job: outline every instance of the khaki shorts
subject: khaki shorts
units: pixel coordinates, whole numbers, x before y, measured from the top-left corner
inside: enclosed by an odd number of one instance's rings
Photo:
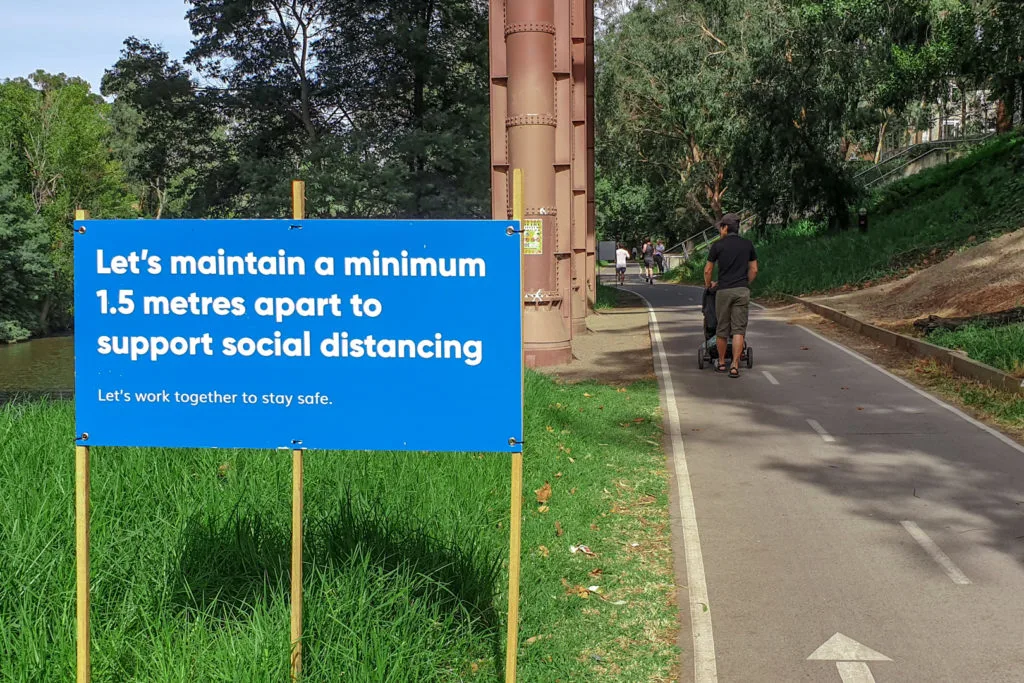
[[[735,335],[745,335],[748,321],[750,294],[749,288],[740,287],[717,291],[715,300],[717,319],[716,337],[728,339]]]

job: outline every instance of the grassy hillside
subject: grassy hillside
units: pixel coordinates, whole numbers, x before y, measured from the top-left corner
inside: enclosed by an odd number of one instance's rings
[[[905,274],[912,268],[925,266],[949,252],[1024,226],[1024,137],[1019,133],[1000,137],[963,158],[877,190],[869,205],[871,230],[865,235],[854,229],[843,233],[827,233],[819,226],[803,223],[776,232],[757,246],[762,273],[754,287],[755,294],[763,296],[816,293]]]

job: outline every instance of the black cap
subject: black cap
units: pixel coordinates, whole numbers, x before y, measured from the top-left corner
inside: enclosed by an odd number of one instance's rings
[[[740,220],[738,215],[734,213],[728,213],[721,218],[716,224],[716,227],[724,227],[728,228],[729,232],[738,232],[740,224]]]

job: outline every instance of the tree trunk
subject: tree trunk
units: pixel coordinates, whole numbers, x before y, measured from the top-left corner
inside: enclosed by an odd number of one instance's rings
[[[1001,98],[997,101],[996,110],[996,129],[997,133],[1004,133],[1009,132],[1012,128],[1012,113],[1007,106],[1005,100]]]
[[[887,118],[880,126],[879,138],[874,159],[874,163],[876,164],[880,163],[884,144],[884,138],[889,120]]]
[[[983,324],[991,326],[998,326],[1024,322],[1024,307],[1017,307],[1012,309],[974,316],[957,318],[943,318],[932,315],[914,322],[914,327],[929,333],[939,329],[954,331],[962,327],[974,324]]]
[[[967,93],[965,87],[961,84],[957,86],[960,90],[961,98],[961,138],[965,139],[967,136]]]
[[[38,320],[41,333],[46,334],[49,332],[49,315],[52,304],[52,294],[47,294],[43,300]]]
[[[937,139],[940,141],[945,139],[945,112],[946,102],[945,97],[940,97],[939,105],[938,126],[938,135]]]

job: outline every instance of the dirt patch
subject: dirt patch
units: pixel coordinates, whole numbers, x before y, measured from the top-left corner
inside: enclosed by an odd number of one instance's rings
[[[916,272],[905,278],[850,293],[809,298],[859,319],[890,329],[899,330],[909,329],[914,320],[930,315],[945,317],[962,317],[1008,309],[1024,303],[1024,228],[955,254],[937,264]]]
[[[964,388],[982,386],[956,375],[946,368],[925,370],[928,362],[910,354],[878,343],[811,312],[800,304],[771,306],[769,310],[773,317],[793,325],[801,325],[864,356],[893,374],[938,397],[981,422],[1001,431],[1024,445],[1024,428],[994,419],[990,415],[964,404],[959,395]],[[941,373],[941,381],[936,382],[936,373]]]
[[[569,383],[591,380],[614,385],[629,384],[637,381],[655,379],[648,310],[642,299],[631,293],[619,290],[616,307],[591,313],[587,319],[587,332],[573,339],[573,361],[569,364],[540,369],[540,371]]]

